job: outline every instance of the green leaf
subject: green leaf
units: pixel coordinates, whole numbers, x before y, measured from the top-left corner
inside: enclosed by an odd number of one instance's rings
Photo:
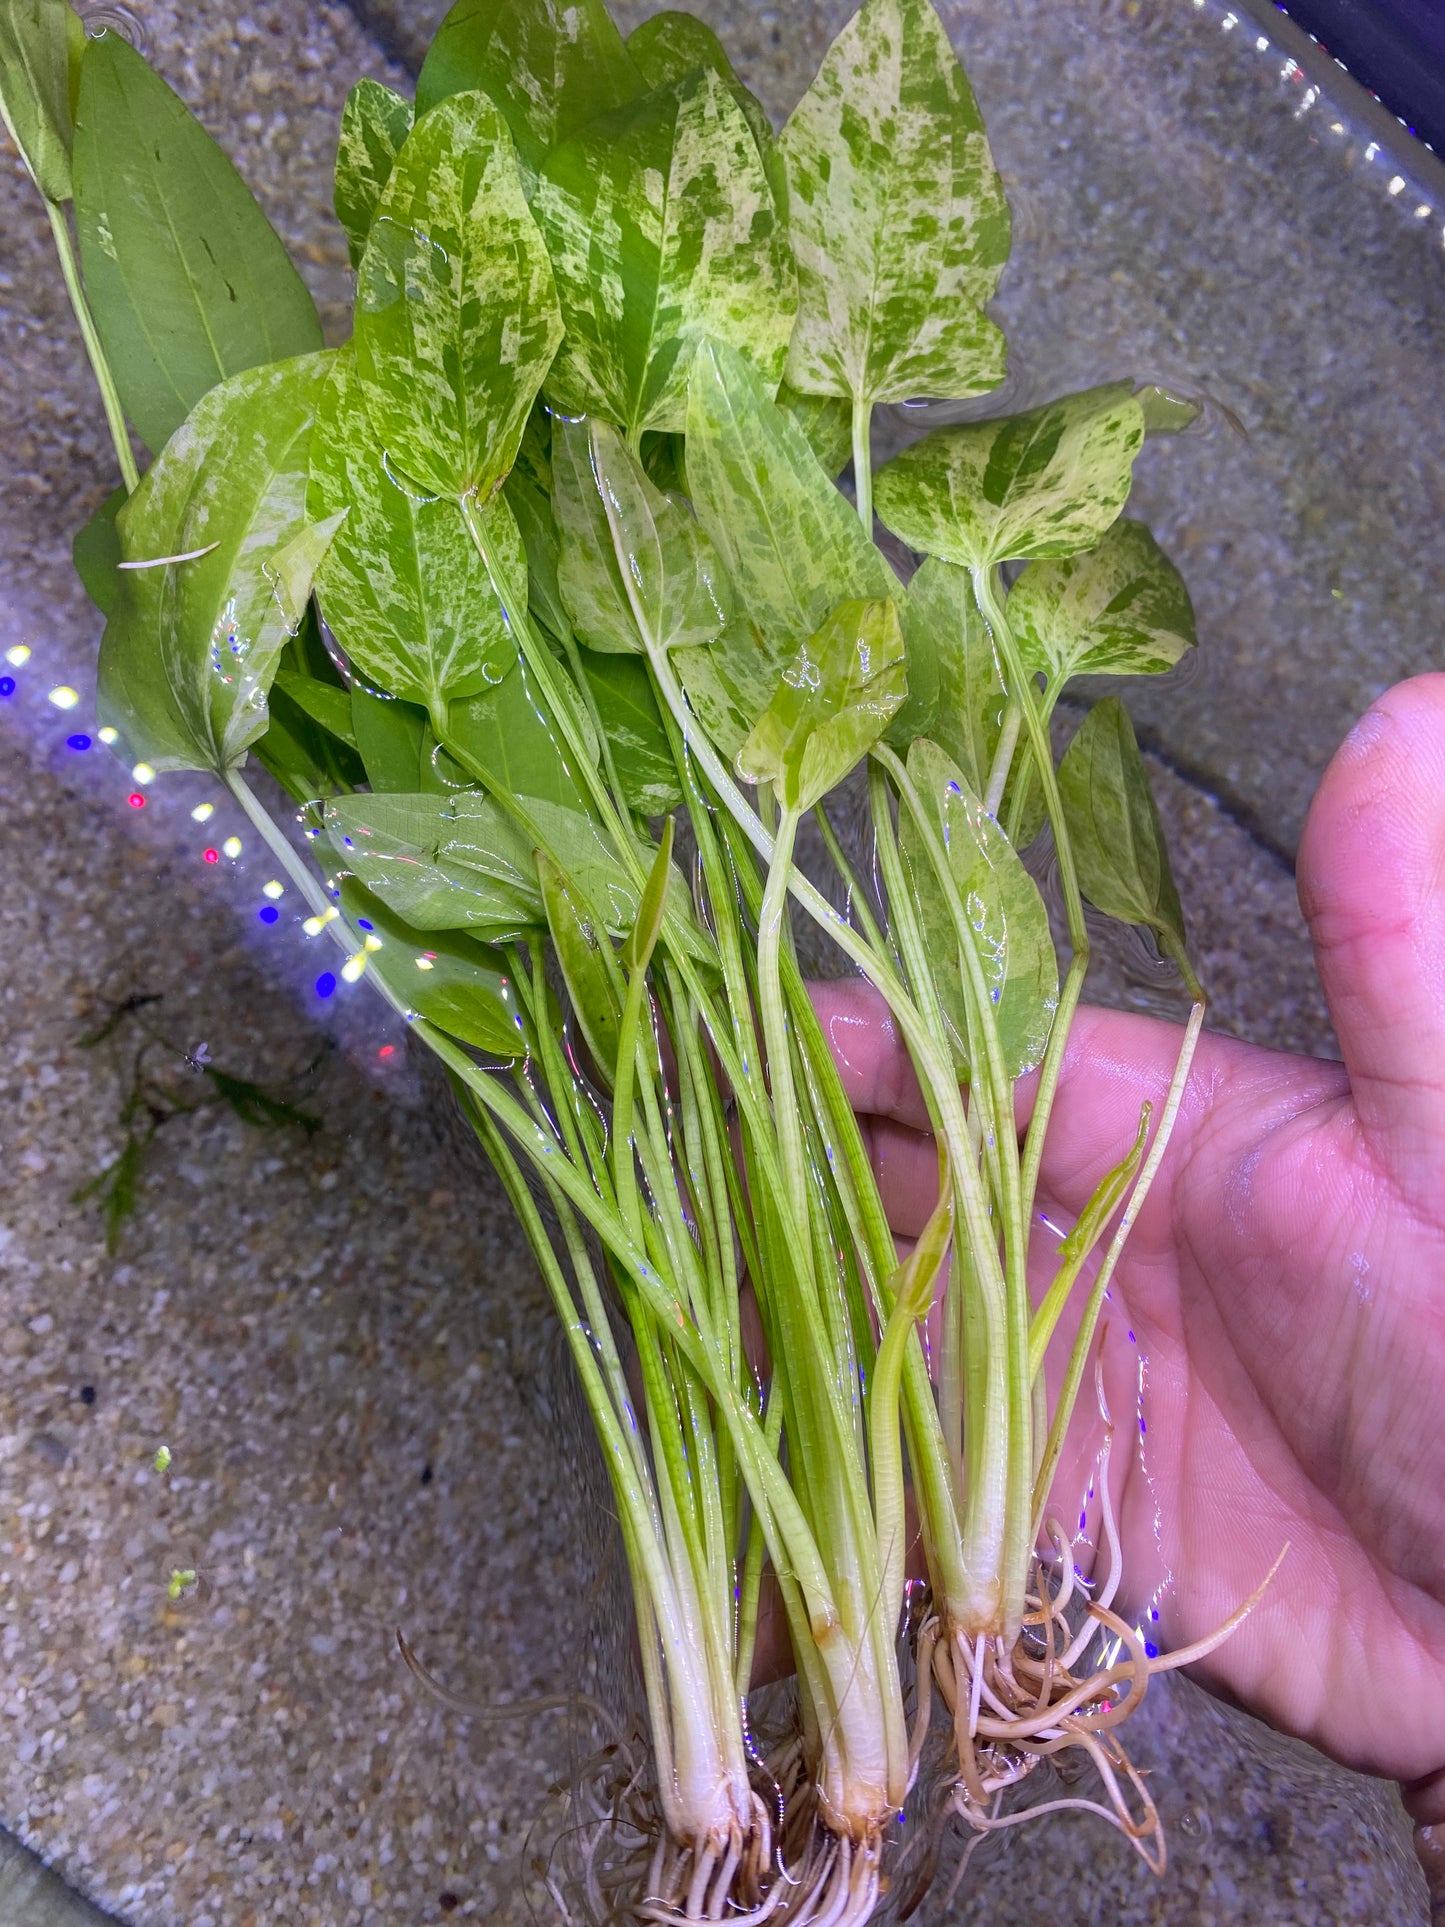
[[[368,76],[354,85],[343,108],[335,168],[334,204],[338,220],[347,235],[352,267],[358,267],[384,190],[398,154],[409,135],[414,121],[411,103]]]
[[[447,739],[470,770],[475,770],[489,787],[520,795],[549,800],[581,812],[586,805],[545,714],[540,697],[525,662],[521,660],[499,686],[450,708]]]
[[[266,728],[266,697],[280,654],[295,626],[278,591],[276,557],[304,529],[308,449],[316,412],[332,359],[322,353],[233,376],[201,399],[182,431],[173,437],[116,518],[126,561],[155,565],[130,569],[101,644],[98,705],[103,720],[120,730],[130,752],[159,768],[203,768],[225,775]]]
[[[917,737],[927,737],[947,753],[979,796],[986,794],[1007,704],[988,628],[979,609],[968,570],[930,556],[913,576],[902,606],[909,698],[892,723],[885,739],[903,754]],[[1042,829],[1046,810],[1026,740],[1016,744],[1012,768],[997,815],[1000,825],[1011,824],[1016,808],[1020,813],[1010,839],[1018,850],[1026,849]]]
[[[965,916],[965,929],[959,932],[911,811],[901,813],[900,844],[932,971],[960,1072],[966,1074],[982,1045],[972,1036],[959,945],[961,937],[974,947],[994,1011],[1007,1076],[1013,1079],[1040,1063],[1046,1049],[1059,994],[1057,963],[1047,913],[1038,889],[1006,837],[957,766],[936,745],[921,739],[910,750],[906,765],[942,844]]]
[[[726,344],[709,342],[698,352],[690,385],[687,464],[698,520],[721,558],[735,607],[745,611],[709,649],[683,651],[675,663],[687,693],[719,748],[732,755],[769,700],[784,666],[820,627],[840,599],[897,597],[900,587],[893,572],[812,452],[800,427],[774,402],[751,364]]]
[[[393,913],[422,932],[465,928],[498,941],[522,934],[540,921],[540,904],[533,871],[531,844],[497,803],[471,790],[457,795],[386,793],[333,799],[325,804],[322,821],[344,874],[354,875]]]
[[[452,96],[420,118],[398,156],[379,204],[358,274],[355,344],[357,363],[373,425],[391,463],[428,493],[488,499],[512,466],[529,410],[556,351],[562,328],[545,246],[529,213],[506,124],[487,96],[470,91]]]
[[[885,465],[876,476],[875,503],[880,519],[912,548],[968,567],[986,567],[1008,559],[1064,556],[1093,546],[1118,516],[1129,493],[1133,462],[1145,437],[1143,411],[1128,383],[1114,383],[1066,396],[1026,414],[938,429]]]
[[[797,304],[791,254],[752,131],[726,83],[706,67],[596,122],[547,156],[534,186],[532,204],[549,249],[567,333],[547,382],[548,398],[561,413],[597,415],[624,428],[635,447],[644,430],[682,430],[686,422],[688,372],[701,337],[728,341],[755,361],[773,390],[781,377]]]
[[[1183,916],[1157,808],[1127,710],[1116,697],[1093,706],[1068,747],[1058,772],[1059,789],[1082,893],[1101,911],[1124,922],[1149,927],[1166,953],[1181,958],[1186,950]]]
[[[596,507],[602,511],[601,539],[610,546],[609,611],[620,597],[624,619],[611,628],[578,623],[579,634],[595,648],[659,654],[704,646],[722,632],[727,620],[726,593],[717,556],[686,503],[657,489],[616,431],[594,421],[588,438],[589,466],[579,475],[581,463],[574,458],[573,473],[584,494],[590,481],[594,507],[588,503],[589,518],[595,523]],[[602,565],[579,546],[575,552],[564,546],[564,587],[577,594],[583,565],[600,586]],[[561,438],[569,451],[576,451],[577,429],[569,426]]]
[[[271,557],[268,567],[289,635],[296,636],[306,615],[317,571],[323,562],[337,531],[350,511],[343,507],[323,520],[305,523],[293,538]]]
[[[1002,333],[984,312],[1009,252],[1009,215],[975,100],[943,26],[928,0],[868,0],[834,41],[817,76],[783,130],[780,146],[788,177],[790,228],[799,271],[800,310],[786,369],[790,384],[806,392],[848,396],[863,404],[925,396],[965,398],[995,387],[1003,377],[1006,351]]]
[[[110,614],[121,591],[123,577],[116,568],[123,555],[115,518],[127,498],[126,486],[120,485],[111,493],[72,539],[72,557],[77,574],[92,602],[105,614]]]
[[[605,1088],[612,1089],[623,1009],[618,992],[619,973],[611,959],[611,947],[606,932],[598,927],[594,913],[566,872],[539,849],[535,857],[541,895],[552,940],[582,1034]]]
[[[1202,412],[1202,404],[1194,398],[1178,394],[1158,384],[1146,384],[1137,389],[1136,394],[1143,411],[1146,435],[1170,435],[1183,432],[1197,420]]]
[[[280,241],[229,160],[174,93],[117,32],[109,32],[88,43],[82,67],[74,153],[76,216],[88,298],[125,411],[148,448],[159,451],[202,396],[231,374],[320,349],[323,341],[314,303]]]
[[[820,466],[830,478],[835,480],[852,458],[852,404],[845,398],[800,393],[785,381],[778,390],[777,403],[802,431]]]
[[[15,145],[43,196],[56,206],[72,198],[71,160],[74,138],[72,87],[74,70],[84,47],[84,28],[71,7],[62,0],[7,0],[0,8],[0,113]]]
[[[423,114],[450,95],[480,89],[499,105],[525,166],[535,168],[545,153],[592,120],[623,105],[644,91],[644,84],[602,0],[458,0],[440,26],[422,68],[417,85],[417,112]]]
[[[330,734],[354,749],[358,748],[351,697],[348,692],[314,677],[282,667],[277,672],[272,689],[280,691],[302,711]]]
[[[646,663],[638,657],[583,651],[582,660],[602,731],[608,739],[614,766],[628,807],[645,817],[666,814],[682,801],[682,786]]]
[[[514,468],[504,487],[505,498],[516,523],[525,553],[529,612],[559,643],[564,643],[571,627],[559,585],[560,539],[549,490],[545,492],[519,466]]]
[[[348,510],[316,579],[321,613],[356,670],[390,694],[413,700],[435,714],[448,700],[469,696],[501,681],[517,659],[517,644],[491,581],[454,501],[424,499],[402,484],[384,457],[351,356],[343,349],[322,402],[312,452],[308,506],[315,517]],[[526,581],[521,538],[504,496],[476,511],[512,581]]]
[[[739,80],[720,40],[710,27],[692,14],[668,11],[653,15],[634,29],[625,44],[649,89],[673,84],[701,70],[711,70],[727,85],[749,124],[780,209],[786,214],[786,183],[777,154],[772,126],[760,101]]]
[[[416,930],[352,876],[341,885],[341,905],[350,922],[364,919],[380,946],[364,951],[368,972],[378,977],[409,1011],[461,1041],[498,1058],[515,1059],[525,1054],[518,1002],[502,955],[462,934]]]
[[[252,746],[254,755],[294,801],[304,806],[321,797],[358,788],[366,779],[364,767],[353,746],[321,724],[281,686],[285,677],[290,687],[299,682],[339,695],[331,687],[281,669],[271,689],[268,707],[267,732]]]
[[[754,781],[771,781],[782,805],[789,810],[807,810],[846,776],[879,738],[905,698],[904,643],[896,604],[892,599],[852,600],[842,601],[786,670],[770,703],[753,728],[737,760],[740,771]]]
[[[1143,523],[1121,518],[1093,550],[1066,559],[1032,563],[1021,575],[1008,598],[1008,616],[1024,663],[1046,676],[1051,697],[1073,676],[1084,674],[1155,674],[1171,668],[1196,641],[1192,607],[1184,582]]]
[[[420,791],[440,792],[446,789],[434,766],[435,739],[428,726],[426,711],[410,703],[370,689],[361,680],[354,680],[349,695],[352,728],[370,787],[377,792],[411,794]]]

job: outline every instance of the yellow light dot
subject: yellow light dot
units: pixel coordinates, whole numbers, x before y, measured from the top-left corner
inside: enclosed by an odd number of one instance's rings
[[[302,927],[305,934],[309,937],[315,937],[321,934],[325,926],[325,920],[317,916],[312,916],[304,921]]]
[[[359,953],[350,958],[343,966],[340,974],[343,980],[349,984],[357,982],[364,972],[366,961],[365,955]]]
[[[27,663],[30,659],[32,652],[28,645],[18,644],[9,648],[6,653],[6,660],[12,667],[20,667]]]
[[[1406,183],[1402,176],[1396,175],[1387,183],[1387,190],[1390,195],[1397,196],[1404,190]]]
[[[274,900],[279,899],[284,893],[284,887],[278,880],[272,879],[263,885],[263,894],[268,898]]]
[[[241,855],[243,847],[242,840],[237,836],[233,835],[225,840],[221,846],[224,855],[231,860],[235,860]]]
[[[209,802],[202,802],[194,807],[191,812],[192,820],[198,823],[203,823],[209,820],[214,813],[214,805]]]
[[[432,960],[424,956],[420,956],[416,958],[416,966],[419,970],[428,971],[432,970],[434,967]]]
[[[104,726],[97,731],[99,741],[108,746],[114,745],[118,739],[118,733],[112,726]]]
[[[153,767],[146,762],[142,761],[134,765],[131,773],[134,781],[140,784],[146,784],[153,781],[156,773]]]
[[[382,940],[373,933],[366,936],[364,945],[364,949],[369,952],[375,952],[382,948]]]
[[[78,692],[71,687],[62,685],[54,688],[48,694],[48,701],[59,710],[66,711],[75,708],[80,700]]]

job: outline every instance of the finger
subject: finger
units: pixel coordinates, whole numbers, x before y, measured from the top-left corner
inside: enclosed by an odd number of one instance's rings
[[[822,1029],[838,1068],[849,1100],[856,1111],[888,1118],[917,1130],[928,1129],[929,1118],[912,1064],[887,1004],[874,988],[859,978],[814,984],[810,988]]]
[[[1389,1175],[1412,1201],[1438,1212],[1438,1181],[1445,1134],[1445,674],[1421,676],[1387,691],[1351,733],[1326,772],[1307,821],[1299,855],[1299,893],[1365,1138]]]

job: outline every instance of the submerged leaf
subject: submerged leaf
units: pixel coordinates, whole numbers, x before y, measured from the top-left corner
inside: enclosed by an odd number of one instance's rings
[[[1059,789],[1082,893],[1101,911],[1124,922],[1149,927],[1165,953],[1182,958],[1185,948],[1183,913],[1172,874],[1161,822],[1128,712],[1116,697],[1095,704],[1072,739],[1058,771]]]
[[[685,502],[656,488],[615,430],[594,421],[589,435],[590,475],[612,547],[615,580],[622,586],[631,629],[631,650],[641,647],[654,654],[700,647],[712,641],[726,625],[725,591],[717,555]],[[583,630],[584,639],[600,648],[609,645]]]
[[[547,156],[534,185],[532,205],[550,253],[567,334],[547,382],[548,397],[562,413],[596,415],[625,429],[634,446],[645,430],[681,431],[686,421],[688,373],[699,338],[714,335],[748,354],[774,389],[781,375],[797,303],[792,259],[752,131],[727,84],[706,67],[597,121]]]
[[[148,448],[158,452],[203,395],[229,375],[322,348],[322,334],[312,298],[267,220],[229,160],[174,93],[117,32],[89,41],[81,70],[74,159],[76,217],[88,299],[125,411]]]
[[[359,265],[379,202],[398,155],[413,126],[413,105],[376,80],[365,76],[354,85],[343,107],[335,169],[334,205],[338,220],[347,235],[352,267]]]
[[[737,759],[741,773],[755,781],[771,781],[783,807],[800,811],[809,809],[842,780],[877,741],[906,696],[903,640],[896,603],[891,599],[855,600],[842,601],[784,672],[772,700],[754,726]]]
[[[682,786],[646,664],[639,657],[583,653],[583,666],[597,711],[598,724],[608,741],[613,763],[627,806],[643,816],[657,816],[672,810],[682,799]]]
[[[322,822],[344,872],[354,874],[387,908],[419,931],[468,929],[497,940],[521,934],[540,921],[540,905],[532,872],[531,845],[498,804],[471,790],[454,798],[434,793],[390,794],[336,798],[325,805]],[[465,853],[458,857],[453,847],[459,839]]]
[[[1195,422],[1202,412],[1202,403],[1195,398],[1178,394],[1160,384],[1146,384],[1135,391],[1143,411],[1146,434],[1153,435],[1181,433]]]
[[[375,943],[364,952],[368,972],[380,979],[408,1011],[463,1042],[498,1058],[513,1059],[526,1054],[517,1001],[502,954],[460,933],[417,930],[352,876],[341,884],[341,905],[351,922],[364,920]]]
[[[580,812],[586,808],[579,785],[567,765],[526,663],[520,660],[500,685],[451,708],[448,721],[448,742],[457,758],[493,788],[514,794],[547,799]]]
[[[85,46],[84,26],[66,0],[8,0],[0,9],[0,114],[14,143],[44,198],[57,206],[70,199],[72,191],[71,158],[74,140],[73,93],[75,73]]]
[[[598,116],[618,108],[644,91],[644,82],[601,0],[457,0],[439,27],[417,82],[417,112],[422,115],[448,96],[477,89],[492,97],[504,115],[524,165],[534,169],[545,153]]]
[[[1013,1080],[1039,1063],[1046,1049],[1059,994],[1057,963],[1047,913],[1038,889],[1009,842],[956,765],[934,744],[920,739],[910,750],[906,766],[943,847],[965,918],[960,932],[910,810],[902,810],[899,840],[932,973],[961,1074],[978,1061],[982,1045],[969,1021],[969,1003],[958,945],[964,940],[975,952],[996,1022],[1006,1074]]]
[[[594,913],[570,876],[539,849],[535,856],[540,892],[553,945],[584,1040],[605,1087],[610,1090],[614,1082],[622,1013],[620,978],[606,931],[598,926]]]
[[[283,667],[277,671],[273,688],[282,692],[306,714],[337,739],[355,749],[357,745],[351,698],[348,692],[312,676]]]
[[[349,694],[352,731],[372,792],[409,794],[423,790],[438,790],[443,787],[436,778],[430,753],[434,743],[427,726],[426,711],[414,704],[373,691],[358,679],[353,681]]]
[[[116,518],[126,561],[157,565],[129,569],[101,645],[98,706],[103,720],[120,730],[129,752],[159,769],[204,768],[224,774],[244,760],[246,748],[264,732],[269,685],[294,624],[276,589],[275,558],[305,527],[306,475],[312,426],[332,362],[323,353],[234,376],[206,395],[164,450]]]
[[[903,753],[918,737],[930,737],[957,763],[970,786],[981,795],[985,792],[1006,702],[997,671],[991,638],[967,571],[930,556],[910,581],[901,609],[909,697],[889,727],[886,740]]]
[[[1009,214],[976,103],[941,21],[927,0],[867,0],[838,36],[780,138],[789,186],[790,230],[798,263],[801,305],[786,369],[790,384],[803,391],[851,397],[864,404],[926,396],[963,398],[985,392],[1003,379],[1006,352],[1003,334],[984,312],[1009,251]]]
[[[708,342],[697,355],[690,387],[687,453],[688,475],[699,522],[721,558],[736,609],[744,611],[709,649],[684,651],[675,662],[683,683],[719,748],[732,755],[766,705],[788,660],[813,636],[840,599],[897,597],[900,587],[889,565],[862,529],[857,515],[821,468],[798,424],[773,401],[756,372],[735,349]]]
[[[385,460],[350,353],[343,349],[322,404],[312,453],[308,505],[316,517],[347,510],[317,577],[317,596],[326,621],[357,672],[387,691],[436,712],[447,701],[472,695],[501,681],[517,659],[517,644],[487,570],[471,540],[455,501],[426,499],[405,485]],[[476,511],[513,581],[526,581],[521,540],[505,496]]]
[[[983,568],[1010,559],[1065,556],[1093,546],[1116,519],[1129,493],[1133,462],[1144,440],[1143,410],[1128,383],[1114,383],[1066,396],[1021,415],[937,429],[885,465],[876,476],[875,504],[881,520],[912,548],[965,566]]]
[[[1024,665],[1045,675],[1053,697],[1070,677],[1083,674],[1155,674],[1171,668],[1196,641],[1192,607],[1184,582],[1143,523],[1121,518],[1093,550],[1063,560],[1034,562],[1021,574],[1008,599],[1008,614]]]
[[[374,427],[391,463],[426,492],[487,499],[511,468],[532,401],[551,363],[562,329],[545,248],[527,207],[506,122],[487,96],[470,91],[452,96],[420,118],[400,152],[379,203],[359,271],[355,333],[356,362]]]

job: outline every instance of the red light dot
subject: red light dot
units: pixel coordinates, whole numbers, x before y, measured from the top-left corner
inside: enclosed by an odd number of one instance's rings
[[[216,864],[219,860],[219,852],[213,848],[207,848],[203,853],[203,860],[208,864]]]
[[[146,799],[144,795],[138,792],[131,792],[126,800],[130,808],[139,809],[145,807]]]
[[[381,1059],[386,1059],[394,1054],[395,1046],[391,1044],[386,1044],[379,1048],[378,1055]]]

